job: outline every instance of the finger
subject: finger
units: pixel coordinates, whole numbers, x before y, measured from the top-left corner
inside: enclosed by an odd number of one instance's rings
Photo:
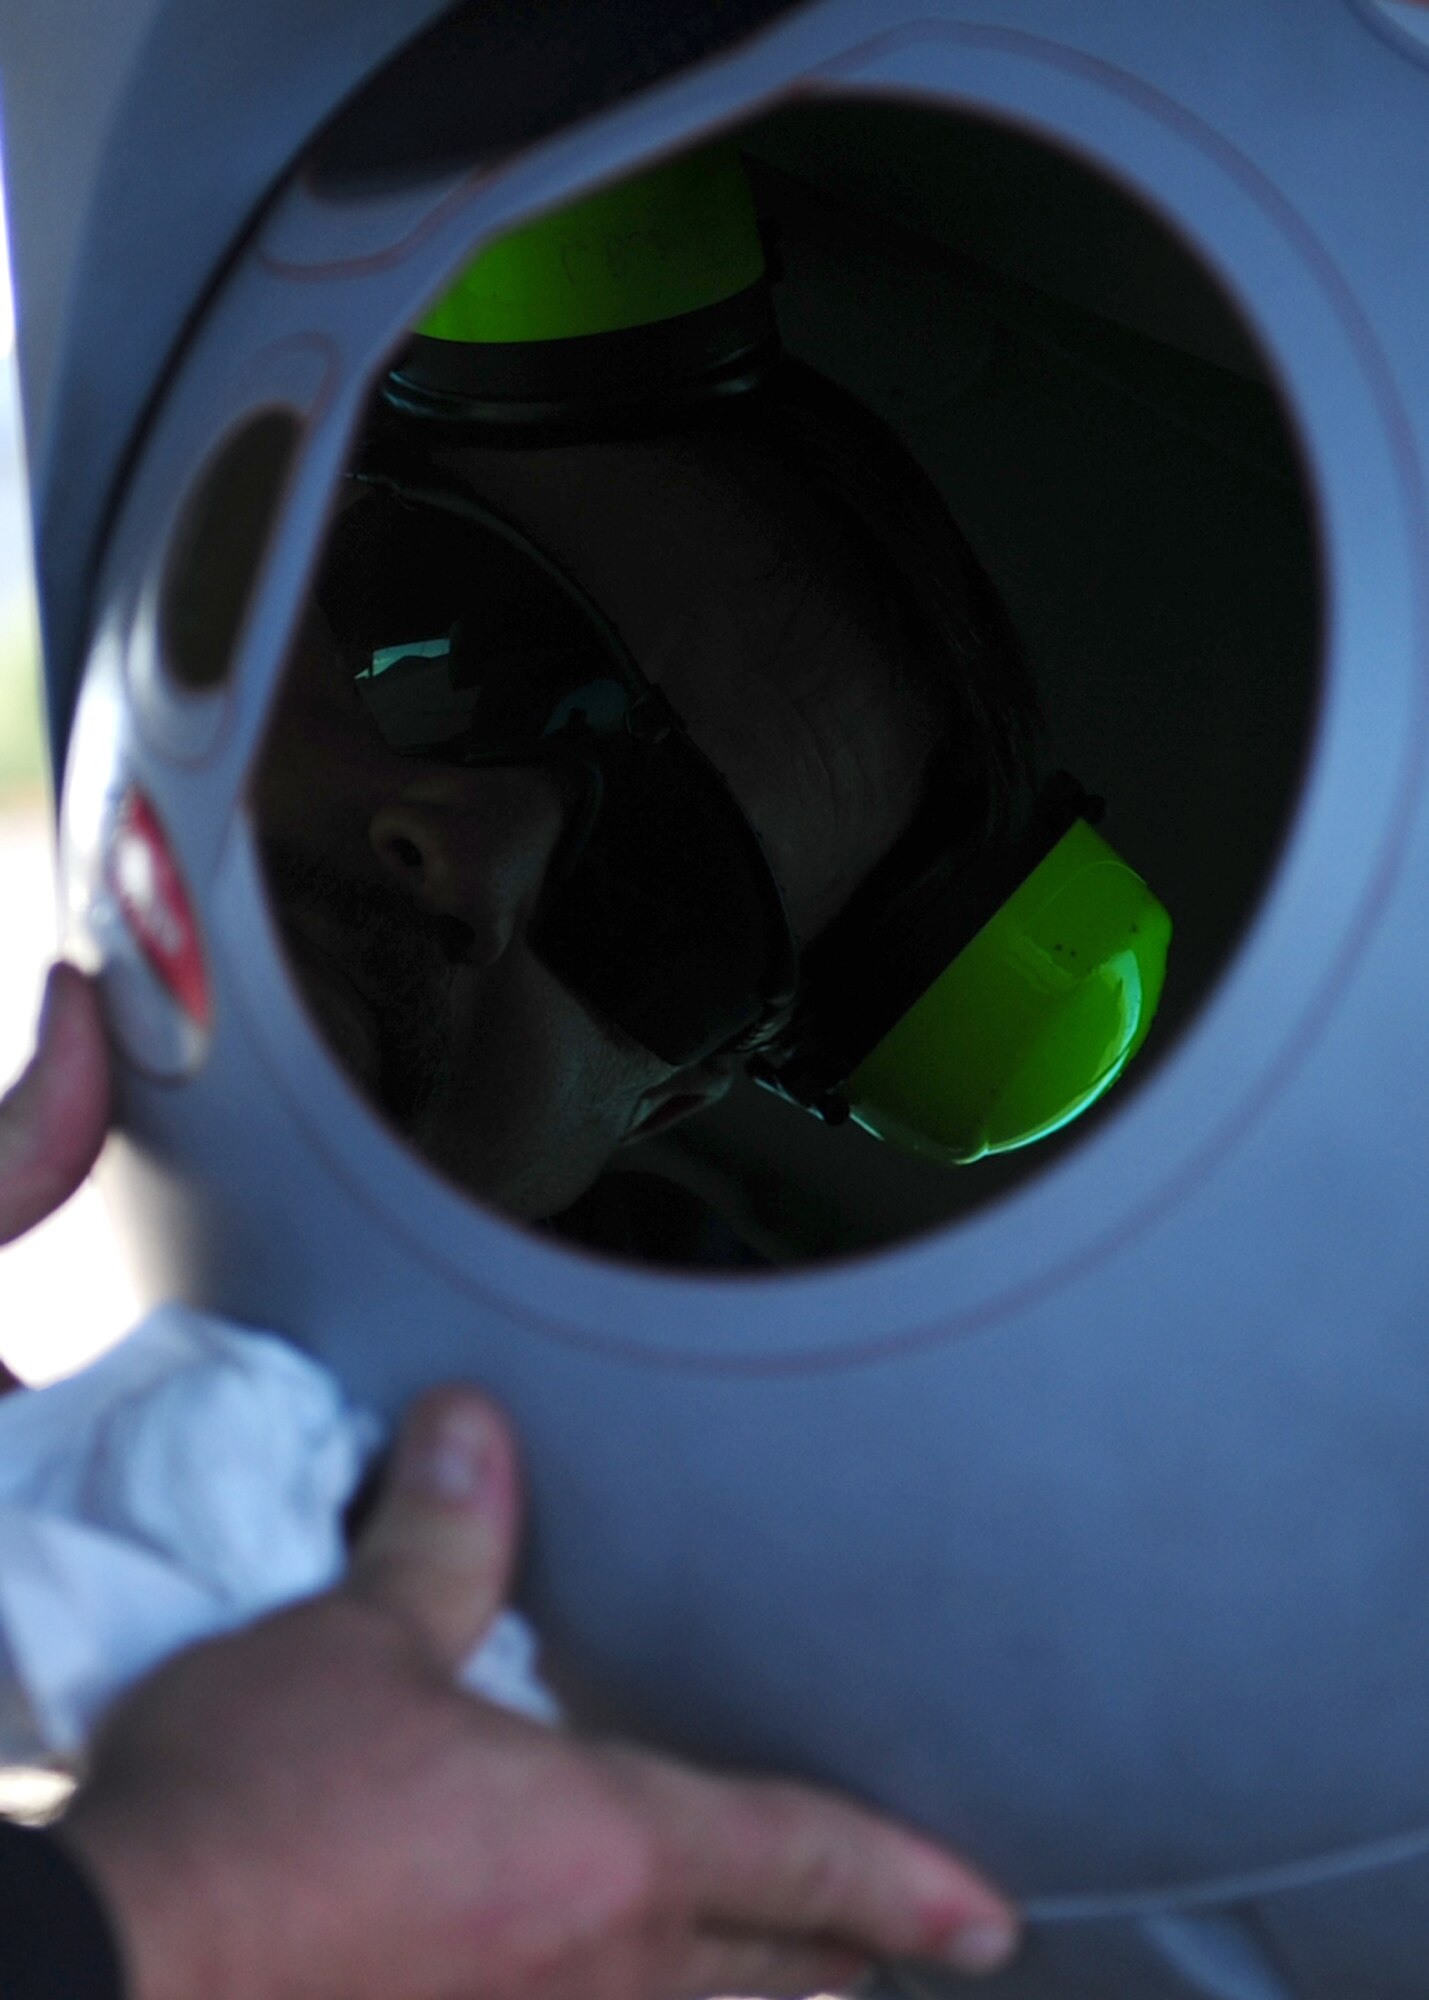
[[[1008,1901],[964,1863],[860,1807],[796,1784],[772,1780],[727,1780],[660,1764],[654,1768],[654,1780],[665,1792],[662,1809],[670,1852],[685,1871],[682,1889],[700,1921],[715,1929],[834,1941],[872,1957],[920,1956],[938,1959],[959,1971],[982,1973],[1006,1962],[1016,1948],[1017,1919]]]
[[[670,2000],[708,2000],[708,1996],[759,1996],[759,2000],[802,2000],[802,1996],[849,1993],[870,1968],[868,1959],[841,1947],[793,1942],[776,1938],[704,1935],[693,1940],[665,1992]]]
[[[27,1231],[68,1199],[92,1167],[102,1145],[109,1116],[108,1054],[98,996],[93,986],[76,968],[60,963],[51,969],[41,1010],[36,1057],[0,1103],[0,1244]]]
[[[345,1589],[381,1606],[407,1628],[436,1665],[455,1669],[500,1610],[509,1588],[519,1522],[519,1492],[514,1443],[507,1423],[495,1406],[472,1390],[448,1389],[431,1392],[413,1405],[399,1433],[388,1474],[357,1545]]]

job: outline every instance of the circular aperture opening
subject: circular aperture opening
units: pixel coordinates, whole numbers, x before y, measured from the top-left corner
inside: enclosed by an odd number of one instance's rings
[[[867,1251],[952,1222],[1038,1174],[1123,1105],[1178,1041],[1223,975],[1266,887],[1292,813],[1315,710],[1322,590],[1306,477],[1271,365],[1218,281],[1151,208],[1071,155],[998,123],[882,101],[790,106],[736,134],[774,278],[773,306],[784,351],[877,418],[934,488],[1010,619],[1041,696],[1038,770],[1065,769],[1107,805],[1101,830],[1168,908],[1175,931],[1158,1019],[1124,1079],[1080,1119],[1038,1143],[956,1168],[816,1119],[739,1074],[722,1096],[699,1075],[649,1074],[619,1019],[564,977],[608,933],[612,954],[641,893],[669,898],[687,853],[690,942],[712,916],[718,808],[659,773],[659,806],[630,805],[639,772],[610,757],[594,800],[578,757],[549,754],[553,708],[526,700],[528,680],[568,673],[603,620],[639,669],[665,683],[696,747],[755,821],[792,901],[832,924],[861,878],[817,865],[851,837],[872,872],[907,818],[859,805],[861,836],[839,817],[860,783],[918,791],[885,744],[877,686],[844,678],[849,641],[895,649],[909,626],[882,554],[863,572],[863,523],[827,491],[749,476],[753,396],[739,441],[687,419],[581,439],[402,435],[382,447],[393,484],[345,482],[319,590],[270,729],[253,803],[282,931],[317,1025],[365,1093],[441,1172],[507,1213],[594,1250],[660,1265],[777,1269]],[[489,665],[505,708],[453,758],[424,758],[438,724],[382,690],[407,675],[416,706]],[[496,519],[473,557],[454,517],[413,512],[422,467]],[[594,812],[613,833],[601,868],[572,873],[571,818]],[[682,679],[679,661],[724,645],[728,676]],[[565,871],[581,884],[580,910],[542,931]],[[467,604],[436,602],[465,564],[481,579]]]

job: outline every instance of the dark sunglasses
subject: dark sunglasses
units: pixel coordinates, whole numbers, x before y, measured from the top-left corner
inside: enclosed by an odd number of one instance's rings
[[[360,494],[337,517],[314,587],[346,673],[386,744],[401,756],[461,766],[540,764],[556,768],[571,804],[564,837],[528,935],[533,950],[570,991],[632,1038],[674,1067],[721,1051],[754,1049],[778,1031],[790,1013],[797,983],[797,952],[783,900],[760,840],[722,775],[686,733],[673,707],[641,673],[614,628],[576,583],[525,535],[460,487],[383,469],[356,474]]]

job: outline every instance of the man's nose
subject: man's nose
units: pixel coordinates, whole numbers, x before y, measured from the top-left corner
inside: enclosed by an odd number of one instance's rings
[[[562,834],[564,811],[559,788],[547,772],[531,767],[499,767],[477,770],[426,771],[372,813],[369,840],[387,879],[429,913],[456,918],[472,932],[471,957],[476,964],[494,964],[521,934],[534,911]]]

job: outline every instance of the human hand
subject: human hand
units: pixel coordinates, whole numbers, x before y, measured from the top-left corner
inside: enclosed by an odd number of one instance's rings
[[[74,967],[60,962],[51,969],[42,1005],[35,1056],[0,1102],[0,1246],[25,1233],[68,1199],[89,1172],[103,1144],[110,1108],[108,1053],[98,997],[92,984]],[[0,1362],[0,1395],[18,1385],[10,1371]]]
[[[547,1729],[456,1690],[451,1674],[504,1602],[520,1515],[514,1451],[506,1423],[474,1392],[446,1390],[421,1399],[403,1429],[387,1484],[341,1588],[178,1657],[119,1706],[99,1736],[90,1775],[57,1832],[88,1866],[115,1914],[137,2000],[669,2000],[718,1993],[800,1994],[848,1984],[874,1957],[915,1954],[986,1970],[1011,1948],[1013,1921],[1005,1903],[961,1864],[861,1809],[788,1782],[708,1776],[631,1747]]]
[[[99,1154],[108,1124],[110,1097],[107,1047],[98,997],[92,983],[74,967],[60,962],[51,970],[41,1011],[36,1056],[0,1102],[0,1245],[15,1239],[63,1204],[82,1182]]]

